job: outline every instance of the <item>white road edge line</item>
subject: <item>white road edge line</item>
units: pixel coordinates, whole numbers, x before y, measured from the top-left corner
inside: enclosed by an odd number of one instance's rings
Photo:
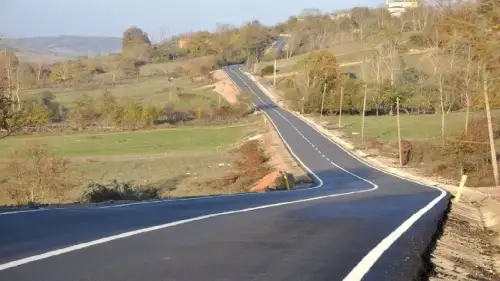
[[[400,237],[415,223],[430,210],[440,201],[446,196],[446,192],[441,188],[424,184],[414,180],[408,179],[396,174],[384,170],[371,164],[363,159],[360,158],[332,140],[321,132],[306,122],[302,121],[307,125],[348,154],[367,166],[389,175],[427,187],[439,190],[441,194],[428,204],[410,217],[372,249],[349,273],[342,281],[357,281],[362,279],[384,252],[392,246],[397,240]],[[262,86],[259,82],[249,77],[267,95],[270,95],[266,88]],[[282,108],[292,114],[290,111],[285,108]]]
[[[71,252],[112,241],[166,228],[179,225],[214,217],[247,212],[293,204],[306,202],[354,194],[370,192],[379,189],[377,185],[350,172],[332,162],[333,165],[351,175],[372,185],[372,188],[364,190],[321,196],[298,200],[260,206],[238,210],[211,214],[173,222],[156,226],[140,229],[102,238],[70,246],[63,248],[32,256],[8,262],[0,265],[0,271],[30,263]],[[318,185],[312,188],[300,190],[296,190],[295,192],[309,190],[322,187],[324,182],[313,172],[298,158],[284,138],[276,125],[269,116],[265,113],[267,117],[276,130],[278,134],[289,150],[292,155],[317,181]],[[182,200],[193,200],[199,198],[189,198],[187,199],[179,199]],[[157,201],[149,203],[156,203]]]
[[[16,211],[4,212],[0,213],[0,216],[4,215],[8,215],[24,213],[28,213],[37,212],[46,211],[49,209],[40,208],[42,209],[26,210],[20,210]]]

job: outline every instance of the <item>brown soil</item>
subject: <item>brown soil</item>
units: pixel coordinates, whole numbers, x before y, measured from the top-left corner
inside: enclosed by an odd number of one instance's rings
[[[217,70],[212,73],[212,77],[218,81],[212,85],[216,88],[214,90],[226,100],[230,103],[233,104],[237,102],[238,100],[239,91],[228,77],[222,70]]]
[[[462,202],[453,204],[445,224],[443,235],[438,241],[437,246],[432,255],[431,261],[434,266],[433,273],[429,280],[434,281],[443,281],[456,280],[471,281],[475,280],[480,281],[484,281],[489,280],[493,281],[500,280],[500,275],[496,272],[493,264],[492,255],[499,252],[499,248],[492,245],[491,238],[498,234],[485,228],[481,208],[475,202],[462,198]]]
[[[268,131],[263,134],[263,141],[266,151],[271,157],[268,163],[275,169],[281,171],[285,171],[289,173],[293,174],[296,180],[296,187],[303,187],[311,185],[313,182],[306,171],[297,162],[290,153],[285,146],[283,142],[275,130],[274,126],[268,121],[266,121],[266,125],[264,128],[264,130]]]

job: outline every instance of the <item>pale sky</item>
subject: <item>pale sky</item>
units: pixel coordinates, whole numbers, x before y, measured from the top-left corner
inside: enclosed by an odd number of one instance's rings
[[[109,36],[121,36],[123,31],[134,24],[154,36],[159,36],[162,28],[170,35],[205,29],[212,30],[217,22],[240,25],[244,22],[257,19],[266,24],[273,24],[284,20],[292,15],[296,15],[305,8],[318,8],[324,11],[331,11],[358,6],[367,6],[374,7],[384,2],[377,0],[356,0],[350,1],[318,0],[188,0],[19,0],[0,0],[0,34],[9,37],[18,37],[74,35]]]

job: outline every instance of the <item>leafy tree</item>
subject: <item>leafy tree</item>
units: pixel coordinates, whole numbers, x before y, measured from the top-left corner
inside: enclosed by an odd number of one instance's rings
[[[72,124],[76,126],[79,130],[83,130],[88,124],[94,122],[99,118],[99,114],[96,108],[95,100],[86,94],[84,94],[75,102],[75,106],[70,110],[70,120]]]
[[[118,105],[117,102],[116,97],[112,95],[109,91],[104,90],[101,96],[96,100],[96,104],[97,110],[99,113],[100,118],[104,121],[106,125],[108,125],[115,122],[117,113],[117,109]]]
[[[147,34],[137,27],[133,26],[124,31],[122,41],[122,55],[126,58],[128,58],[145,61],[149,61],[151,56],[151,42]]]
[[[23,118],[25,118],[25,120],[22,124],[29,126],[36,126],[39,128],[44,125],[48,124],[51,119],[50,113],[47,107],[37,101],[31,101],[26,107],[25,105],[25,109],[23,112]]]
[[[326,83],[328,91],[333,91],[336,89],[339,75],[337,59],[333,53],[326,51],[316,51],[318,52],[313,52],[308,56],[297,63],[296,67],[299,71],[299,75],[303,76],[307,86],[309,89],[323,87]]]

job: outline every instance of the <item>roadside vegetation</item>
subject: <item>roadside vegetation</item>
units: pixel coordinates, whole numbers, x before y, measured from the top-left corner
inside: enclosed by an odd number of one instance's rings
[[[214,70],[226,65],[243,62],[250,56],[259,57],[272,42],[272,30],[255,21],[240,27],[220,25],[215,32],[202,32],[161,39],[160,43],[152,43],[148,35],[139,28],[132,27],[124,31],[120,53],[88,58],[84,57],[48,64],[24,61],[6,48],[0,55],[0,200],[0,204],[99,202],[122,200],[138,200],[247,191],[241,179],[237,188],[227,186],[235,184],[229,181],[220,185],[206,185],[235,172],[232,164],[253,153],[264,155],[260,142],[254,143],[254,150],[243,154],[238,151],[240,146],[246,147],[245,138],[260,131],[262,118],[253,116],[254,110],[244,95],[225,100],[236,93],[225,95],[221,91],[226,85],[219,82],[220,77],[214,77]],[[250,185],[261,173],[242,175]]]
[[[457,180],[463,172],[469,176],[468,186],[490,186],[499,184],[497,153],[499,131],[496,118],[500,104],[499,87],[500,61],[496,50],[500,47],[498,24],[499,7],[497,2],[485,0],[477,3],[450,3],[440,2],[436,5],[421,4],[419,8],[409,9],[398,17],[390,16],[385,9],[354,8],[337,17],[309,11],[298,20],[294,17],[281,25],[282,31],[291,35],[286,48],[276,62],[277,79],[273,79],[273,62],[261,62],[250,68],[263,77],[262,81],[271,87],[276,83],[275,91],[290,109],[312,117],[331,129],[343,131],[350,138],[368,147],[384,149],[380,152],[398,158],[402,153],[401,164],[416,167],[426,167],[425,173]],[[399,111],[401,140],[398,139],[397,116]]]
[[[399,17],[391,16],[384,7],[374,9],[359,7],[333,15],[310,9],[275,26],[265,26],[255,20],[238,27],[220,24],[214,32],[203,31],[171,37],[152,44],[147,33],[135,26],[124,31],[121,53],[61,62],[48,65],[24,62],[7,50],[0,54],[2,89],[0,124],[1,131],[0,156],[9,157],[11,150],[27,148],[32,142],[47,143],[55,157],[73,158],[68,165],[90,161],[96,157],[121,158],[195,151],[213,151],[212,143],[225,143],[222,135],[211,135],[199,126],[225,126],[249,124],[253,110],[243,95],[227,101],[216,92],[227,85],[218,85],[213,71],[225,65],[244,63],[271,87],[276,73],[276,90],[289,108],[315,118],[321,116],[321,122],[349,134],[354,139],[374,147],[389,147],[389,155],[405,154],[404,165],[417,165],[423,161],[431,167],[430,172],[455,178],[464,172],[470,175],[471,183],[479,185],[496,184],[498,174],[493,142],[498,134],[495,119],[500,101],[497,94],[499,67],[497,50],[498,44],[498,3],[485,0],[475,4],[463,3],[424,5],[408,10]],[[284,33],[288,34],[284,49],[268,51],[276,37]],[[185,140],[172,129],[181,127],[197,132]],[[137,178],[126,178],[126,174],[112,173],[113,177],[101,176],[105,182],[124,177],[123,182]],[[398,141],[395,118],[399,110],[402,140]],[[471,149],[467,144],[481,145],[482,149]],[[89,169],[102,170],[96,163]],[[398,153],[398,144],[404,144],[404,149]],[[484,116],[489,109],[493,109],[491,116]],[[435,150],[446,152],[438,155]]]

